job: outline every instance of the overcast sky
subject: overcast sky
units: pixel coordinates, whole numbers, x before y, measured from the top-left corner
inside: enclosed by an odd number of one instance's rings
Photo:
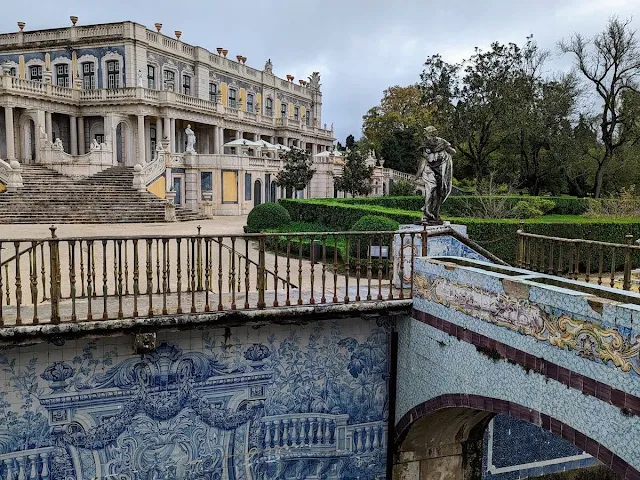
[[[576,31],[589,36],[602,29],[610,15],[634,16],[634,28],[640,29],[640,0],[449,0],[434,2],[427,0],[248,0],[235,1],[203,0],[180,1],[171,0],[67,0],[60,2],[45,0],[16,1],[12,1],[0,17],[0,32],[17,31],[16,21],[25,21],[27,30],[70,25],[69,15],[78,15],[80,24],[101,23],[132,20],[152,28],[155,22],[163,23],[163,33],[170,34],[176,30],[183,31],[182,41],[215,51],[216,47],[228,48],[231,59],[239,54],[247,57],[247,64],[262,69],[267,58],[271,58],[276,76],[284,77],[288,73],[305,80],[312,71],[320,71],[323,94],[323,122],[334,123],[338,140],[342,141],[350,133],[360,137],[362,115],[379,101],[385,88],[392,85],[406,85],[418,81],[424,60],[431,54],[439,53],[448,61],[457,61],[470,55],[475,46],[485,47],[492,41],[523,43],[526,36],[532,33],[540,45],[556,53],[556,41]],[[570,58],[554,58],[554,67],[563,68],[570,64]]]

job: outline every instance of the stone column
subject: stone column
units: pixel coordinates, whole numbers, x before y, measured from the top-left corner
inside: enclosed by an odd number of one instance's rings
[[[236,130],[236,139],[241,139],[242,137],[242,132],[240,130]]]
[[[134,163],[143,165],[146,164],[146,147],[145,124],[145,119],[144,115],[138,115],[137,118],[138,149],[138,160]]]
[[[73,116],[70,116],[70,155],[78,155],[78,151],[77,124],[77,117]]]
[[[283,145],[287,147],[289,147],[289,138],[286,136],[284,136],[283,139]]]
[[[253,135],[255,143],[256,141],[257,143],[260,139],[260,135],[256,133],[256,134]]]
[[[178,152],[178,150],[176,147],[176,143],[175,126],[176,120],[173,118],[171,118],[170,121],[169,136],[168,134],[170,141],[170,151],[173,152]]]
[[[162,118],[160,117],[156,117],[156,146],[161,144],[161,143],[163,136],[163,125]],[[152,157],[156,156],[155,155],[152,151]]]
[[[5,115],[5,130],[7,158],[8,161],[15,160],[15,141],[13,115],[13,107],[4,107]]]
[[[82,117],[78,117],[78,151],[79,155],[83,155],[86,153],[85,146],[85,139],[84,118]]]
[[[52,123],[52,116],[51,112],[45,112],[45,130],[49,141],[53,142]]]
[[[166,136],[169,140],[169,151],[173,152],[173,148],[170,141],[171,135],[170,137],[171,123],[170,118],[166,117],[163,120],[163,136]]]
[[[218,132],[217,136],[218,140],[218,149],[217,153],[219,154],[223,154],[224,152],[224,148],[223,146],[225,142],[224,139],[224,128],[222,127],[218,127]]]
[[[103,123],[104,141],[108,148],[113,152],[114,156],[113,158],[116,159],[117,158],[116,145],[116,140],[114,120],[114,116],[112,113],[108,113],[103,119]]]

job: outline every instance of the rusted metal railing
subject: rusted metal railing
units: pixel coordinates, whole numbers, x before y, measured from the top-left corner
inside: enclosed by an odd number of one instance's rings
[[[410,285],[397,279],[411,279],[413,272],[413,259],[425,253],[415,248],[421,240],[426,244],[426,232],[324,232],[277,234],[211,235],[175,235],[64,238],[58,236],[53,226],[49,238],[0,240],[0,327],[46,323],[93,321],[244,309],[404,299],[412,297]],[[394,258],[394,238],[404,245]]]
[[[632,275],[634,267],[640,266],[640,245],[634,244],[633,235],[627,234],[624,239],[625,243],[613,243],[590,240],[553,237],[524,232],[524,226],[522,222],[517,232],[517,240],[516,263],[518,267],[537,272],[574,279],[627,290],[638,290],[638,282],[633,282]]]

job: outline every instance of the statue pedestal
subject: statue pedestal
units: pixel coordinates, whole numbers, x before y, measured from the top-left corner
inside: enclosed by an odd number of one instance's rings
[[[401,288],[400,273],[401,256],[403,261],[402,282],[402,288],[411,288],[411,262],[413,258],[422,256],[422,233],[425,227],[421,225],[410,224],[400,226],[394,237],[393,248],[393,280],[395,288]],[[430,226],[426,227],[428,239],[428,256],[459,256],[461,243],[450,235],[432,236],[438,233],[445,232],[451,228],[461,235],[467,237],[467,225],[451,224],[445,221],[443,225]]]

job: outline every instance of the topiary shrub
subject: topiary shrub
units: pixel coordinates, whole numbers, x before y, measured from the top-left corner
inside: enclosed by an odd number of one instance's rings
[[[258,233],[264,230],[272,228],[276,228],[284,226],[291,222],[291,217],[288,211],[281,205],[277,203],[269,202],[258,205],[252,209],[248,216],[246,231],[248,233]]]
[[[543,215],[542,211],[534,206],[531,202],[527,201],[520,201],[516,203],[513,209],[513,213],[516,217],[521,219],[532,218],[538,217]]]
[[[399,226],[398,222],[388,217],[376,215],[364,215],[352,225],[351,230],[354,231],[396,231]]]
[[[538,197],[532,197],[528,199],[528,200],[531,205],[535,208],[541,211],[543,215],[544,215],[552,211],[556,207],[556,203],[552,200],[546,198]]]

